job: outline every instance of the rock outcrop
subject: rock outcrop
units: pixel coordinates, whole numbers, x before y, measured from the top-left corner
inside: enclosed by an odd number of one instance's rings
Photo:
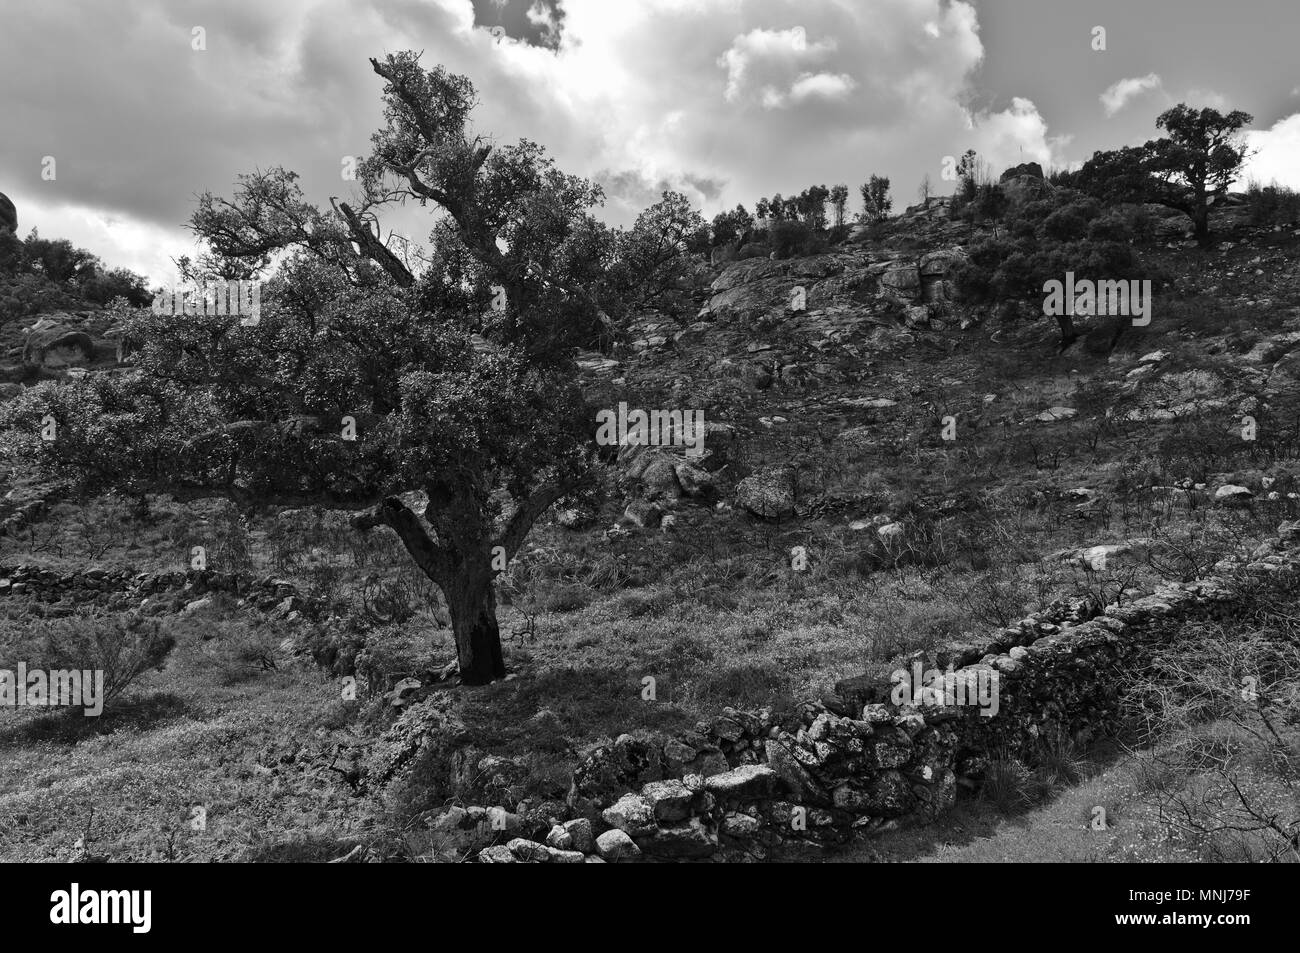
[[[17,232],[18,222],[16,208],[13,202],[4,193],[0,192],[0,229],[5,229],[12,232]]]

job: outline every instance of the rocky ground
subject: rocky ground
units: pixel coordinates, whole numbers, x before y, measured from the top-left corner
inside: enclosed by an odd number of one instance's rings
[[[1216,244],[1197,249],[1177,219],[1164,219],[1146,262],[1168,278],[1148,326],[1129,328],[1110,353],[1088,338],[1059,354],[1055,323],[960,304],[951,277],[978,233],[936,199],[814,258],[725,260],[707,268],[690,314],[645,313],[613,354],[584,354],[581,364],[594,407],[700,408],[708,424],[702,456],[667,447],[621,447],[610,457],[606,497],[598,505],[561,510],[537,532],[499,588],[511,679],[478,691],[454,687],[446,617],[391,540],[355,541],[337,513],[242,517],[224,507],[153,500],[144,516],[120,500],[76,502],[18,472],[6,473],[0,582],[4,642],[139,613],[172,631],[178,646],[169,666],[142,678],[126,709],[88,730],[10,712],[0,715],[0,855],[25,859],[71,859],[92,849],[111,857],[559,860],[718,856],[796,805],[769,749],[786,735],[822,770],[821,731],[850,746],[866,700],[837,712],[831,687],[910,654],[949,651],[1071,602],[1122,606],[1208,575],[1222,558],[1257,547],[1300,511],[1300,228],[1252,226],[1236,205],[1215,211]],[[913,859],[939,850],[933,840],[881,828],[896,804],[917,799],[912,766],[954,774],[940,801],[987,833],[1016,811],[976,794],[981,783],[931,753],[874,768],[894,773],[850,794],[870,810],[828,827],[871,832],[878,859]],[[33,380],[122,371],[109,312],[71,309],[7,332],[9,393]],[[918,725],[880,723],[901,749],[921,751]],[[209,807],[205,831],[186,826],[193,805]],[[200,541],[211,556],[203,572],[185,562]],[[827,818],[852,806],[825,790]],[[780,856],[771,843],[745,856]]]

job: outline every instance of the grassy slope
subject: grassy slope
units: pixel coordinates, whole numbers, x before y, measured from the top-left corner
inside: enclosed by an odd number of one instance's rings
[[[726,705],[788,704],[895,652],[985,628],[1098,580],[1040,558],[1060,548],[1155,534],[1218,541],[1259,535],[1295,509],[1287,503],[1244,511],[1156,511],[1125,496],[1125,461],[1157,465],[1152,450],[1175,425],[1155,424],[1102,432],[1093,450],[1099,416],[1026,428],[1017,422],[1052,404],[1077,402],[1078,380],[1108,382],[1112,394],[1138,354],[1163,347],[1169,372],[1213,362],[1292,322],[1300,291],[1290,244],[1208,253],[1160,252],[1164,264],[1201,286],[1172,299],[1159,321],[1132,336],[1110,360],[1080,351],[1055,357],[1045,321],[1004,332],[995,343],[984,333],[951,334],[947,345],[880,355],[826,387],[756,392],[700,374],[692,379],[742,432],[744,466],[805,456],[807,488],[827,506],[817,515],[773,527],[686,506],[672,535],[638,531],[611,544],[596,531],[538,530],[501,615],[509,663],[520,677],[484,690],[456,693],[459,712],[482,750],[509,755],[538,751],[560,763],[585,742],[640,725],[673,729]],[[166,855],[167,828],[179,826],[172,853],[203,858],[274,856],[276,849],[333,857],[381,806],[354,800],[317,753],[356,734],[339,708],[337,688],[308,666],[262,675],[219,649],[224,641],[274,638],[256,617],[233,611],[181,625],[179,650],[166,671],[148,676],[131,710],[75,743],[47,728],[38,744],[6,714],[0,746],[0,857],[66,859],[94,807],[90,847],[118,860]],[[184,508],[157,502],[152,523],[135,524],[122,507],[101,502],[94,508],[58,507],[25,538],[0,540],[0,559],[69,568],[129,563],[140,568],[183,568],[181,557],[196,540],[208,544],[214,566],[280,574],[358,607],[381,583],[419,609],[412,618],[382,630],[394,657],[391,682],[406,672],[439,667],[452,657],[450,636],[391,540],[351,541],[335,526],[231,521],[218,507]],[[942,564],[861,575],[855,566],[862,536],[847,529],[848,520],[877,512],[917,514],[949,497],[965,501],[932,549]],[[1098,837],[1056,837],[1104,794],[1124,805],[1122,778],[1102,775],[1030,818],[1002,823],[992,841],[958,851],[1009,851],[1024,858],[1097,850]],[[672,371],[726,348],[708,337],[689,348],[628,363],[628,388],[653,392]],[[1101,490],[1114,504],[1081,515],[1075,503],[1031,494],[1076,486]],[[824,431],[861,426],[869,439],[849,449],[808,443]],[[831,398],[865,394],[898,400],[892,411],[845,411]],[[1222,472],[1268,464],[1240,446],[1211,463]],[[964,434],[955,446],[937,440],[937,418],[957,411]],[[788,571],[785,553],[796,544],[808,544],[815,566],[805,575]],[[209,832],[186,833],[194,804],[209,804]],[[645,674],[658,680],[659,703],[649,706],[639,696]],[[10,604],[11,627],[31,625],[27,610]],[[972,829],[990,830],[996,814],[979,808]],[[1129,582],[1152,583],[1159,573],[1145,565]],[[782,413],[790,422],[768,429],[756,419]],[[535,612],[536,633],[519,635],[527,614]],[[1263,254],[1266,275],[1256,276],[1252,259]],[[12,474],[19,496],[29,488],[22,474]],[[1268,307],[1243,307],[1267,294]],[[977,560],[967,542],[983,543]]]

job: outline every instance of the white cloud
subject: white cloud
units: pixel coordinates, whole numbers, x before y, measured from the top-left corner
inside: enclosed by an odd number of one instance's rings
[[[1300,191],[1300,165],[1296,159],[1300,152],[1300,112],[1277,121],[1270,129],[1247,131],[1244,135],[1247,146],[1257,153],[1247,159],[1239,185],[1254,180],[1261,185],[1278,184]]]
[[[236,174],[278,164],[297,171],[307,196],[322,204],[351,190],[339,177],[340,156],[364,154],[379,114],[380,83],[365,58],[414,47],[424,50],[424,63],[470,76],[479,94],[475,128],[503,144],[526,138],[543,144],[565,172],[601,178],[609,197],[604,216],[625,225],[666,187],[681,190],[711,214],[767,195],[844,181],[852,191],[872,173],[891,177],[901,205],[925,172],[938,184],[943,158],[976,147],[994,166],[1051,159],[1059,144],[1030,100],[1017,98],[1008,108],[968,112],[973,77],[984,57],[975,7],[961,0],[806,3],[789,0],[565,0],[560,18],[548,2],[530,8],[534,25],[559,29],[554,49],[518,41],[497,43],[486,29],[476,28],[470,0],[353,0],[345,24],[311,0],[268,5],[255,0],[231,0],[208,34],[209,51],[197,59],[188,52],[189,21],[160,0],[140,0],[131,41],[104,47],[101,37],[121,15],[92,6],[72,17],[68,0],[47,0],[0,32],[0,82],[14,111],[13,135],[0,142],[0,175],[13,199],[43,195],[25,157],[44,154],[49,138],[80,165],[60,166],[59,195],[43,199],[42,234],[65,234],[117,263],[156,273],[161,259],[187,251],[192,239],[178,224],[189,218],[196,191],[229,195]],[[16,51],[38,45],[56,20],[62,33],[47,70],[86,95],[59,99],[57,114],[42,88],[16,67]],[[151,254],[129,225],[74,224],[79,212],[54,210],[103,209],[166,237]],[[384,215],[383,225],[423,240],[429,215],[416,208]],[[139,143],[157,142],[159,115],[177,117],[166,133],[166,149],[140,149]],[[161,52],[142,60],[137,47]]]
[[[784,102],[793,90],[791,80],[811,76],[802,69],[806,64],[822,62],[835,48],[835,42],[829,39],[808,43],[806,29],[800,25],[784,30],[756,29],[735,38],[730,47],[719,59],[719,65],[725,67],[727,72],[726,100],[734,103],[744,97],[747,87],[757,89],[765,106],[772,102]]]
[[[1067,140],[1062,137],[1049,137],[1047,124],[1032,101],[1018,97],[1013,100],[1010,108],[997,112],[987,112],[971,115],[969,119],[973,142],[971,146],[990,167],[994,175],[1011,166],[1032,161],[1047,166],[1061,165],[1059,154]]]
[[[1106,89],[1099,97],[1107,116],[1113,116],[1121,110],[1134,98],[1145,92],[1161,88],[1162,84],[1161,76],[1153,72],[1145,76],[1121,79]]]
[[[1203,108],[1208,107],[1222,111],[1229,109],[1229,101],[1227,97],[1213,90],[1196,88],[1188,90],[1183,100],[1190,106],[1197,108]]]

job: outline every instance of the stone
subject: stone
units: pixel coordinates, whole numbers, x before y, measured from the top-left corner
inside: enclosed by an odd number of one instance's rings
[[[883,540],[889,541],[901,538],[905,533],[905,526],[900,522],[892,522],[881,526],[877,530],[877,535]]]
[[[13,202],[4,193],[0,193],[0,227],[16,233],[18,228],[18,222],[16,208]]]
[[[505,845],[518,861],[528,863],[542,863],[549,862],[551,858],[548,848],[544,845],[522,838],[514,838]]]
[[[655,829],[654,815],[650,806],[641,796],[634,794],[626,794],[602,813],[603,820],[613,827],[633,835],[649,833]]]
[[[675,765],[679,767],[694,761],[698,754],[698,750],[676,739],[672,739],[665,744],[663,750],[664,755],[671,765]]]
[[[692,818],[683,823],[660,827],[653,837],[643,840],[640,845],[645,853],[652,856],[670,858],[697,858],[709,856],[718,850],[718,843],[716,835],[709,831],[698,818]]]
[[[680,494],[680,488],[675,471],[676,463],[671,457],[665,454],[659,454],[652,459],[640,477],[642,483],[652,490],[668,496],[676,496]]]
[[[87,333],[80,331],[51,331],[42,333],[32,332],[24,346],[23,363],[28,366],[36,367],[59,368],[90,363],[94,360],[96,349],[94,339]]]
[[[1063,406],[1053,406],[1037,415],[1034,419],[1039,422],[1053,422],[1058,420],[1074,418],[1078,413],[1077,409]]]
[[[756,473],[740,481],[736,488],[735,495],[737,504],[751,514],[766,519],[778,519],[793,514],[795,501],[795,481],[793,468],[778,467]]]
[[[648,783],[642,790],[641,798],[649,807],[655,819],[661,822],[680,821],[690,814],[690,805],[695,795],[679,780],[668,780]]]
[[[743,765],[729,771],[707,777],[704,783],[706,790],[722,799],[754,799],[771,796],[775,789],[777,778],[776,772],[772,768],[765,765]]]
[[[595,841],[592,821],[587,818],[578,818],[564,822],[561,826],[571,839],[570,847],[561,849],[571,849],[579,851],[585,854],[593,852],[595,845]]]
[[[572,850],[574,847],[574,839],[572,833],[562,826],[557,824],[553,826],[547,836],[546,841],[548,846],[561,850]]]
[[[478,854],[477,861],[481,863],[518,863],[518,860],[507,845],[495,845],[484,849]]]
[[[767,763],[776,774],[780,782],[794,797],[796,801],[803,803],[829,805],[831,801],[829,794],[818,784],[806,768],[797,760],[790,747],[794,740],[787,735],[782,738],[768,739],[764,742]]]
[[[720,828],[720,833],[727,836],[742,838],[750,838],[755,836],[762,830],[762,823],[760,819],[751,815],[737,812],[730,812],[723,818]]]
[[[663,515],[663,511],[657,504],[641,500],[634,500],[627,505],[624,514],[624,518],[638,527],[647,528],[653,528],[660,525]]]
[[[599,857],[607,861],[631,860],[638,859],[641,855],[641,850],[628,834],[624,831],[618,828],[604,832],[596,838],[596,850]]]
[[[715,486],[713,474],[687,463],[679,463],[675,469],[675,475],[681,490],[686,496],[694,498],[704,496],[713,490]]]
[[[869,782],[849,781],[841,784],[832,791],[835,807],[857,814],[867,814],[883,817],[895,817],[908,813],[916,802],[916,798],[905,778],[896,770],[883,771]]]
[[[1220,502],[1227,501],[1248,500],[1254,496],[1253,492],[1246,487],[1233,484],[1225,484],[1217,489],[1215,493],[1215,500]]]

